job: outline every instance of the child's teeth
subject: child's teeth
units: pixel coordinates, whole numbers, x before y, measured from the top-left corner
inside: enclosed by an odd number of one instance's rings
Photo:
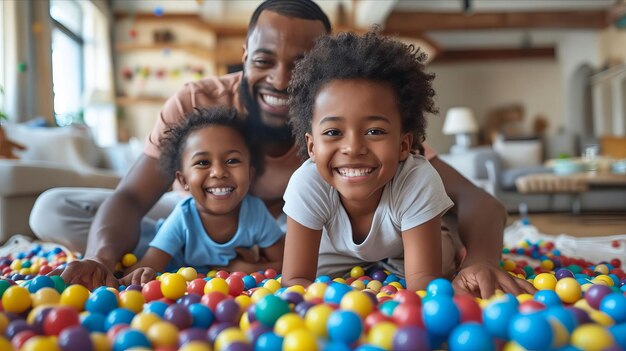
[[[209,188],[209,192],[215,195],[224,195],[229,193],[232,192],[233,188]]]

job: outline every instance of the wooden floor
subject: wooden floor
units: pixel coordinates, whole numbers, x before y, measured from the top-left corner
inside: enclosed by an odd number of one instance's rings
[[[626,213],[585,213],[577,215],[569,213],[547,213],[545,214],[530,214],[529,217],[531,224],[538,228],[541,233],[548,234],[566,234],[579,237],[600,236],[626,234]],[[519,219],[519,215],[513,214],[509,216],[508,223],[510,224]]]

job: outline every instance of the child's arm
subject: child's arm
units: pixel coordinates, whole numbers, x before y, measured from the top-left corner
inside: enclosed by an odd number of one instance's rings
[[[170,261],[172,256],[162,250],[152,247],[151,246],[139,262],[125,270],[125,276],[120,279],[120,283],[126,285],[136,284],[137,285],[142,285],[156,278],[158,272],[162,272]]]
[[[250,250],[241,248],[237,248],[238,257],[231,260],[228,265],[220,268],[230,272],[243,272],[248,273],[271,268],[279,272],[280,272],[282,268],[284,245],[284,238],[281,237],[276,243],[266,248],[260,248],[261,254],[260,256],[264,258],[264,260],[253,259],[249,253]]]
[[[403,245],[404,249],[404,264],[407,289],[414,291],[425,289],[430,281],[443,275],[442,270],[442,264],[441,223],[441,217],[438,216],[418,226],[402,232]]]
[[[322,230],[315,230],[304,226],[294,220],[290,217],[287,217],[287,230],[282,271],[282,286],[302,285],[306,287],[312,283],[316,277],[320,242],[321,242]]]

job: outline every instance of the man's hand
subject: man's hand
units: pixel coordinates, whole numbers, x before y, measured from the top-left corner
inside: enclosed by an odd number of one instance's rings
[[[534,294],[536,290],[531,284],[524,280],[511,275],[498,265],[481,262],[480,263],[468,264],[464,265],[453,280],[452,284],[456,293],[470,294],[474,296],[479,296],[484,299],[491,297],[497,289],[516,295],[524,293]]]
[[[120,279],[120,283],[127,286],[132,284],[139,285],[143,285],[153,280],[157,277],[157,273],[154,269],[147,267],[139,267]]]
[[[74,284],[80,284],[91,290],[104,285],[117,288],[119,285],[118,281],[114,276],[112,271],[107,268],[104,264],[94,259],[85,259],[80,261],[75,261],[69,262],[65,268],[58,268],[49,273],[48,276],[60,275],[67,285]]]

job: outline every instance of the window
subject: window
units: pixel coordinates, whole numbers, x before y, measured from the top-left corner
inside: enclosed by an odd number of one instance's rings
[[[83,25],[84,15],[80,4],[73,0],[51,0],[50,5],[50,15],[52,19],[52,65],[53,77],[54,111],[57,124],[61,126],[67,125],[77,122],[82,122],[82,100],[84,89],[84,78],[83,74],[84,58],[83,47],[84,43],[83,36]]]

